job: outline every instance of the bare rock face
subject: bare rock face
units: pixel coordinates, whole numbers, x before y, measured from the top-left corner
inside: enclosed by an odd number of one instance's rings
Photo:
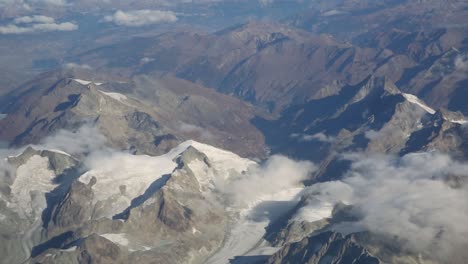
[[[286,245],[276,253],[268,259],[267,263],[271,264],[304,263],[310,264],[327,263],[337,264],[342,263],[376,264],[381,263],[378,258],[374,257],[367,252],[368,251],[355,242],[352,235],[344,237],[341,234],[332,232],[325,232],[314,236],[305,238],[298,242]]]
[[[104,263],[108,264],[121,263],[128,263],[125,255],[118,246],[107,239],[96,234],[89,235],[91,236],[83,238],[64,249],[49,249],[34,259],[35,263],[42,263],[46,264],[59,263],[76,264],[81,263],[96,264]]]
[[[59,233],[58,230],[64,231],[73,229],[82,226],[87,221],[91,219],[93,211],[93,207],[92,203],[94,194],[91,188],[95,179],[87,185],[79,181],[75,181],[70,188],[70,189],[62,201],[53,208],[51,222],[49,226],[49,231],[55,233]]]
[[[125,263],[121,258],[122,253],[118,246],[106,239],[97,235],[91,235],[83,240],[77,249],[79,253],[78,259],[78,263],[101,263],[105,264],[120,263]]]
[[[140,238],[149,240],[155,236],[162,241],[171,241],[177,244],[177,250],[185,250],[185,253],[180,253],[177,257],[177,262],[191,260],[197,263],[207,257],[207,253],[212,251],[221,245],[224,238],[224,229],[226,224],[225,213],[222,206],[201,192],[200,183],[194,173],[187,164],[194,160],[200,160],[209,164],[208,157],[191,146],[190,147],[176,158],[178,167],[169,177],[164,186],[139,206],[128,211],[127,220],[127,229],[138,234]],[[157,250],[162,254],[175,255],[166,250],[175,250],[171,247],[166,249],[162,248]],[[157,263],[174,263],[168,260],[161,260]]]

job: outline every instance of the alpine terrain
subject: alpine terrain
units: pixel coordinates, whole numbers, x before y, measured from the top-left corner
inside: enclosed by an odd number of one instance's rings
[[[170,264],[427,264],[465,264],[468,256],[468,2],[461,0],[180,0],[169,1],[69,0],[0,0],[0,264],[44,263],[77,264],[146,263]]]

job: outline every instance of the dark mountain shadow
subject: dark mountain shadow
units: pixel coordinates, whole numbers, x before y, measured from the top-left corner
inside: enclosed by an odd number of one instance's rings
[[[464,115],[468,115],[468,105],[467,101],[468,95],[468,79],[467,79],[457,83],[457,87],[448,105],[448,109],[452,111],[459,111],[463,113]]]
[[[55,206],[62,201],[69,190],[72,184],[84,171],[80,168],[71,168],[64,170],[64,172],[56,177],[52,182],[59,185],[50,192],[45,194],[47,206],[42,213],[42,217],[43,227],[47,228],[52,216],[52,211]]]
[[[130,206],[127,208],[122,212],[113,216],[113,220],[121,219],[125,220],[128,219],[129,214],[132,209],[137,207],[141,205],[163,187],[169,179],[171,175],[170,174],[166,174],[152,183],[145,191],[143,194],[137,197],[132,200]]]
[[[31,255],[32,259],[33,258],[39,255],[45,251],[51,248],[62,248],[65,243],[73,237],[73,231],[69,231],[54,237],[47,241],[32,248]]]
[[[351,99],[366,83],[362,83],[355,86],[346,87],[337,95],[310,101],[304,104],[292,106],[284,111],[278,120],[268,120],[256,117],[250,121],[264,134],[266,142],[270,147],[273,154],[280,153],[298,159],[305,159],[317,162],[323,160],[330,152],[333,143],[311,137],[316,134],[323,133],[335,139],[343,129],[351,132],[370,129],[379,130],[391,119],[395,112],[395,106],[404,100],[403,95],[386,93],[383,83],[378,83],[379,87],[375,87],[364,99],[355,103],[348,105]],[[360,136],[345,150],[351,151],[364,148],[369,141]],[[305,134],[308,138],[300,138]]]
[[[266,262],[270,256],[266,255],[259,255],[257,256],[237,256],[230,260],[229,264],[261,264],[266,263]]]

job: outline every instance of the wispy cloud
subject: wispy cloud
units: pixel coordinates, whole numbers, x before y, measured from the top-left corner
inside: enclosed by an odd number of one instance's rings
[[[175,13],[171,11],[149,10],[145,10],[127,11],[117,10],[113,15],[107,16],[104,19],[105,21],[113,23],[120,26],[124,26],[135,27],[154,24],[175,22],[177,21],[177,17]]]
[[[66,63],[64,66],[65,68],[70,69],[77,69],[88,70],[92,70],[92,67],[90,65],[86,64],[69,63]]]
[[[78,29],[78,27],[75,23],[67,22],[57,23],[54,18],[46,16],[41,16],[38,15],[34,16],[27,16],[21,17],[14,19],[12,23],[6,25],[0,26],[0,34],[20,34],[41,32],[62,31],[72,31]]]
[[[222,192],[226,193],[230,200],[235,205],[242,206],[253,201],[265,195],[271,195],[288,189],[293,187],[302,185],[302,181],[306,180],[317,168],[313,163],[306,161],[296,161],[280,155],[273,155],[264,164],[251,167],[242,175],[229,182],[217,181],[217,186]]]
[[[327,143],[331,143],[335,141],[335,137],[326,135],[326,134],[322,132],[311,135],[305,134],[301,134],[295,133],[290,135],[290,137],[299,140],[297,141],[306,142],[315,141]]]
[[[445,154],[432,152],[426,153],[409,154],[401,158],[393,156],[356,154],[348,155],[344,158],[352,161],[352,168],[343,180],[313,185],[307,191],[311,197],[321,200],[326,204],[341,201],[354,207],[353,212],[360,220],[353,222],[345,222],[334,227],[337,231],[346,232],[368,230],[374,233],[395,237],[401,241],[403,248],[407,248],[416,253],[422,253],[438,259],[443,259],[449,257],[468,257],[461,248],[468,246],[468,191],[467,175],[468,165],[455,161]]]

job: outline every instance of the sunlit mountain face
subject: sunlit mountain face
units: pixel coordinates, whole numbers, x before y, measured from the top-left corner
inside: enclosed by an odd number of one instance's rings
[[[468,241],[468,174],[468,89],[468,4],[460,0],[391,0],[371,1],[335,0],[179,0],[175,1],[65,0],[0,0],[0,236],[0,263],[193,263],[230,264],[289,263],[343,264],[352,263],[430,263],[465,264]]]

